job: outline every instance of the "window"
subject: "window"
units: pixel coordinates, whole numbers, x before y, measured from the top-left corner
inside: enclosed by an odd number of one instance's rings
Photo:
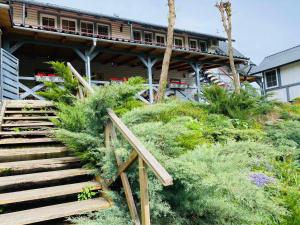
[[[146,43],[152,43],[153,41],[153,34],[150,32],[145,32],[144,34],[144,38]]]
[[[183,39],[181,38],[175,37],[174,40],[174,46],[177,47],[178,47],[182,48],[183,46]]]
[[[81,21],[80,25],[81,27],[81,32],[87,34],[93,34],[94,32],[94,26],[92,22],[87,22]]]
[[[47,15],[43,15],[42,13],[41,18],[41,24],[43,27],[52,28],[56,28],[56,18],[55,16]]]
[[[141,31],[134,30],[133,33],[133,40],[136,41],[141,41],[142,39]]]
[[[108,37],[111,35],[109,35],[110,33],[110,27],[109,25],[99,24],[97,26],[97,34],[100,35]]]
[[[165,35],[157,34],[156,35],[156,43],[160,45],[165,45]]]
[[[207,43],[204,41],[200,41],[200,50],[203,52],[207,52]]]
[[[277,87],[278,85],[277,73],[276,70],[271,70],[273,71],[269,71],[265,72],[265,79],[266,87],[269,88],[273,87]]]
[[[61,28],[66,31],[71,31],[75,32],[77,30],[76,28],[77,24],[76,20],[72,19],[62,18],[61,21]]]
[[[195,49],[199,49],[198,48],[197,40],[191,39],[190,38],[190,42],[189,45],[190,49],[197,50]]]

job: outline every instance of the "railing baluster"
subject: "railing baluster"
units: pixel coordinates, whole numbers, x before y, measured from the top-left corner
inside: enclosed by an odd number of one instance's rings
[[[149,200],[148,181],[148,177],[146,169],[146,165],[141,157],[139,157],[139,173],[140,191],[141,208],[142,220],[142,225],[150,225],[150,209]]]

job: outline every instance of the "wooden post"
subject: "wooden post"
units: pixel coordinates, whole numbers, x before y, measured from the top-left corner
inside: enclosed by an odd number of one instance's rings
[[[139,173],[140,189],[141,207],[141,214],[142,225],[150,225],[150,208],[149,201],[148,182],[148,176],[146,171],[145,164],[142,158],[140,156],[139,159]]]

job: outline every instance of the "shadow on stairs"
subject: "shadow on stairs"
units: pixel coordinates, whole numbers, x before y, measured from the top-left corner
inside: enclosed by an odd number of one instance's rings
[[[70,224],[64,221],[66,217],[77,215],[110,207],[110,203],[99,194],[98,198],[81,201],[77,201],[77,195],[81,192],[84,187],[91,187],[95,190],[102,190],[101,185],[93,179],[90,171],[82,168],[79,159],[71,155],[67,148],[49,136],[55,127],[50,118],[55,118],[55,109],[53,105],[46,101],[39,101],[13,100],[11,101],[3,101],[0,108],[0,208],[3,212],[0,215],[0,224],[7,225],[36,224],[43,225],[50,225]]]

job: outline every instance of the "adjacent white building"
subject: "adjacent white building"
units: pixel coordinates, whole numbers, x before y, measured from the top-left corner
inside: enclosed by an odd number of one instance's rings
[[[252,69],[251,75],[260,76],[262,77],[262,86],[265,93],[273,92],[273,98],[284,102],[288,102],[300,97],[300,45],[277,53],[264,58],[260,65]]]

